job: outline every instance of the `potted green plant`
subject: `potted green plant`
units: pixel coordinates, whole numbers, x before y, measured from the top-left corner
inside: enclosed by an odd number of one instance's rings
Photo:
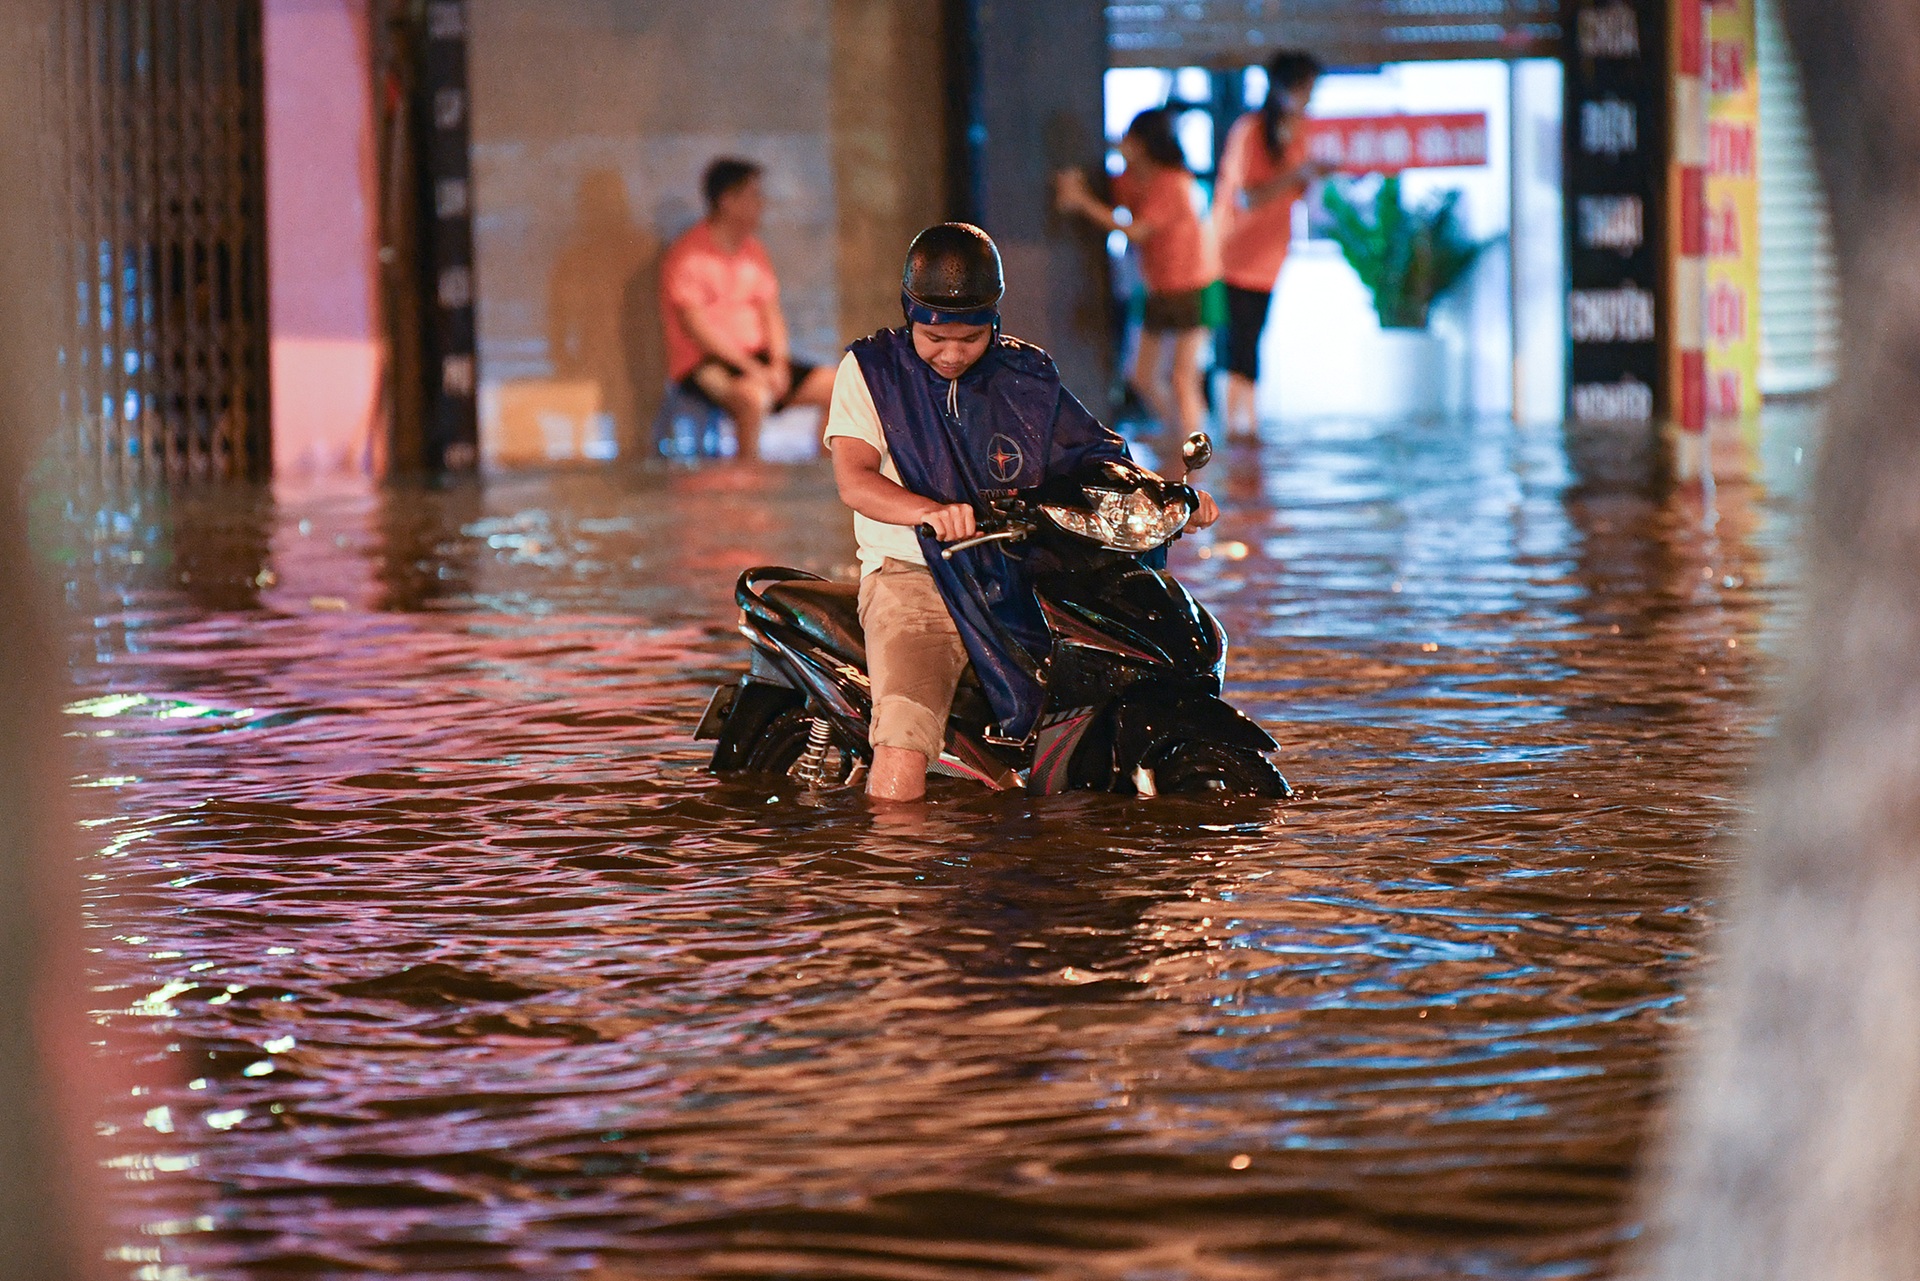
[[[1369,291],[1382,329],[1426,329],[1432,304],[1462,280],[1493,241],[1477,241],[1465,233],[1456,210],[1462,194],[1458,189],[1438,193],[1414,208],[1404,204],[1398,175],[1381,178],[1369,210],[1363,210],[1352,198],[1352,188],[1330,183],[1325,190],[1324,204],[1333,224],[1329,233]]]
[[[1382,331],[1377,390],[1383,410],[1396,413],[1438,413],[1444,408],[1446,391],[1445,346],[1427,330],[1433,304],[1462,281],[1494,240],[1477,240],[1467,234],[1458,216],[1459,190],[1440,192],[1411,208],[1404,200],[1398,175],[1381,178],[1370,202],[1356,198],[1358,184],[1328,183],[1323,201],[1332,224],[1329,233],[1368,291]]]

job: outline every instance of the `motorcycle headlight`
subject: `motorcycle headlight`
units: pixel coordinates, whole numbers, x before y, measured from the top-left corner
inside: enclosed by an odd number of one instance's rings
[[[1142,490],[1127,492],[1096,491],[1089,495],[1094,499],[1093,511],[1057,506],[1042,506],[1041,511],[1061,529],[1100,543],[1114,550],[1130,553],[1142,553],[1164,544],[1184,527],[1192,513],[1184,502],[1160,503]]]

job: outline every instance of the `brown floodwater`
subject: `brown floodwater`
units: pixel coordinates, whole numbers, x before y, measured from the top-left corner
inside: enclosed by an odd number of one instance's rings
[[[1663,489],[1616,443],[1572,451],[1558,429],[1489,424],[1294,427],[1224,454],[1207,477],[1228,515],[1178,548],[1173,565],[1230,630],[1230,697],[1273,731],[1301,798],[1284,805],[983,794],[954,783],[923,813],[878,817],[850,794],[802,798],[716,781],[689,732],[711,688],[744,668],[730,597],[739,570],[766,561],[850,575],[848,522],[817,466],[513,477],[445,488],[45,496],[36,536],[72,604],[72,732],[87,818],[90,921],[100,953],[99,1032],[140,1088],[101,1119],[126,1179],[119,1256],[142,1281],[289,1276],[960,1279],[1545,1278],[1605,1275],[1634,1231],[1630,1191],[1730,840],[1746,820],[1741,793],[1765,728],[1769,654],[1792,615],[1794,497],[1811,458],[1794,423],[1771,424],[1746,481]]]

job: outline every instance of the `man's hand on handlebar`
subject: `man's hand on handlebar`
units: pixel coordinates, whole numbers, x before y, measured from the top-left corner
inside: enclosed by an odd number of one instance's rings
[[[968,504],[957,503],[935,507],[923,517],[923,522],[932,528],[936,537],[943,543],[950,543],[973,536],[978,530],[975,510]]]
[[[1214,499],[1204,491],[1194,490],[1200,503],[1188,523],[1188,528],[1194,530],[1206,529],[1219,519],[1221,513]]]

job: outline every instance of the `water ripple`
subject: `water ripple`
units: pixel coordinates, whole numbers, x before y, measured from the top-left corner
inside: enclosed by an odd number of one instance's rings
[[[651,477],[568,474],[375,494],[205,493],[77,498],[39,533],[75,608],[73,735],[91,816],[90,918],[102,956],[100,1031],[142,1089],[103,1119],[132,1194],[122,1257],[173,1276],[1108,1278],[1542,1278],[1598,1275],[1632,1234],[1625,1197],[1725,838],[1745,821],[1735,801],[1761,722],[1755,696],[1790,606],[1791,472],[1721,488],[1718,501],[1583,481],[1557,433],[1494,423],[1408,429],[1329,423],[1224,456],[1209,479],[1229,515],[1176,553],[1178,569],[1232,632],[1232,696],[1275,732],[1303,798],[1278,810],[1072,796],[1042,803],[947,789],[923,816],[876,816],[847,795],[804,802],[710,779],[688,731],[710,687],[740,669],[730,580],[764,559],[849,573],[846,521],[819,471],[739,468]]]

